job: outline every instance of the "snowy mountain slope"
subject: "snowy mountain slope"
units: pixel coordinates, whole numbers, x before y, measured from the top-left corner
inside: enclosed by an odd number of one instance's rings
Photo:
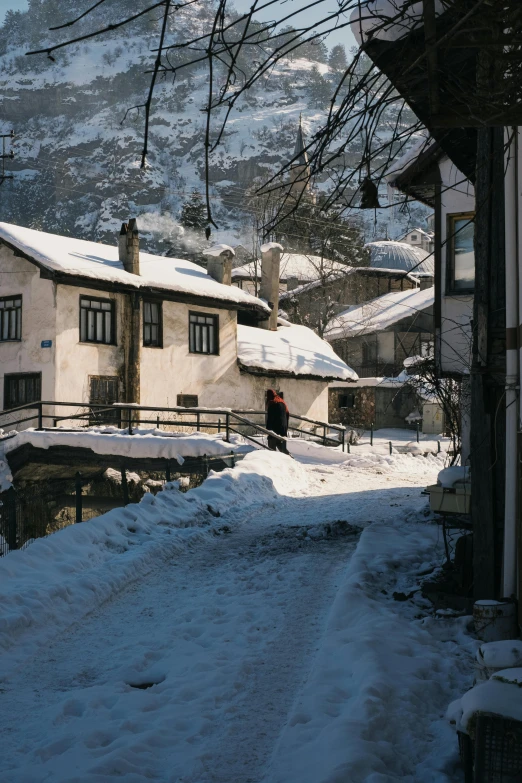
[[[180,241],[178,224],[179,209],[195,187],[203,191],[203,107],[208,97],[207,73],[203,67],[188,67],[174,84],[169,78],[159,83],[153,105],[147,169],[139,169],[143,129],[143,110],[127,110],[144,102],[149,78],[144,72],[151,67],[158,35],[158,20],[146,17],[125,28],[56,52],[54,63],[44,55],[26,57],[27,50],[65,39],[67,31],[47,32],[51,25],[64,22],[85,9],[75,0],[33,0],[27,13],[8,14],[0,33],[0,131],[15,130],[15,159],[10,165],[16,179],[4,182],[0,196],[0,218],[5,221],[86,238],[112,242],[121,220],[138,214],[147,249],[158,253],[181,241],[190,250],[190,232]],[[273,73],[252,89],[230,121],[222,143],[212,158],[211,173],[213,210],[221,230],[211,239],[252,246],[253,220],[245,206],[245,193],[256,179],[273,172],[291,157],[300,113],[308,136],[319,128],[325,116],[327,87],[337,76],[325,62],[315,61],[308,56],[283,61]],[[170,43],[202,33],[212,6],[196,4],[177,13],[169,32]],[[127,4],[116,0],[73,28],[77,36],[119,18]],[[379,229],[382,234],[382,219],[388,220],[388,211],[383,209]],[[399,221],[401,229],[408,223],[407,216]],[[317,58],[326,59],[318,49]],[[357,161],[357,150],[350,160]]]

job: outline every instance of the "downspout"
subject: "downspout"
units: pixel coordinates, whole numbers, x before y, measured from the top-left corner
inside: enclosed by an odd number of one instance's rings
[[[519,288],[521,281],[519,266],[521,260],[517,223],[518,214],[520,209],[517,189],[517,128],[509,127],[505,129],[505,250],[506,268],[505,272],[506,284],[506,369],[505,390],[506,424],[505,508],[504,527],[503,578],[503,597],[508,598],[516,595],[517,583],[516,573],[517,557],[517,443],[518,417],[517,391],[519,384],[518,328],[519,320]]]

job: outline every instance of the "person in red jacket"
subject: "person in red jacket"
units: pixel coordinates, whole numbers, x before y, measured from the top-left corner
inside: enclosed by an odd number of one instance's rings
[[[283,398],[277,394],[275,390],[269,389],[266,395],[267,403],[266,424],[266,428],[271,431],[286,438],[288,432],[289,420],[290,416],[288,408]],[[280,439],[273,436],[268,436],[268,448],[272,450],[278,450],[288,455],[286,441]]]

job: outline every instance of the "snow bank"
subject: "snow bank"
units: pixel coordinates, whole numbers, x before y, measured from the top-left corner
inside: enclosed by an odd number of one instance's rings
[[[456,753],[456,743],[449,726],[442,719],[432,722],[431,716],[444,714],[448,699],[458,692],[469,673],[469,661],[459,661],[460,644],[470,644],[471,640],[462,633],[466,619],[417,618],[420,607],[392,600],[392,591],[416,589],[416,574],[425,573],[434,557],[438,532],[433,525],[373,523],[363,531],[328,619],[324,639],[299,701],[294,707],[281,737],[269,778],[270,783],[287,783],[290,779],[303,783],[360,783],[397,780],[409,783],[450,780],[442,771]],[[419,736],[419,722],[430,726],[425,737]]]
[[[235,468],[218,473],[212,472],[200,487],[183,494],[178,491],[174,482],[157,495],[146,494],[140,503],[117,509],[90,521],[69,526],[50,536],[38,540],[25,550],[14,552],[0,559],[0,649],[2,653],[2,675],[26,653],[33,652],[35,643],[41,644],[86,614],[150,570],[159,559],[186,548],[196,541],[219,533],[219,523],[215,517],[233,504],[252,505],[272,501],[280,495],[305,487],[306,478],[302,466],[282,454],[255,450]]]
[[[118,256],[118,247],[74,238],[51,234],[6,223],[0,223],[0,237],[46,268],[66,274],[128,285],[138,289],[152,287],[253,306],[269,311],[270,309],[257,298],[234,286],[222,285],[211,278],[203,268],[189,261],[140,252],[140,276],[126,272]]]
[[[278,328],[277,332],[248,326],[238,325],[237,329],[238,339],[238,361],[244,368],[289,373],[296,376],[313,376],[326,379],[357,380],[357,374],[336,355],[330,345],[307,327],[295,325]]]
[[[469,483],[471,479],[470,470],[469,466],[453,466],[444,469],[438,473],[437,484],[445,488],[453,488],[455,485]]]
[[[467,733],[474,732],[473,720],[477,713],[492,713],[512,720],[522,721],[522,700],[520,696],[520,689],[522,685],[522,667],[502,670],[493,675],[488,681],[478,684],[458,699],[452,702],[447,711],[447,719],[460,731]]]
[[[251,451],[252,447],[243,444],[225,442],[222,434],[213,435],[197,432],[187,435],[180,433],[171,433],[157,429],[136,429],[133,436],[115,427],[94,427],[86,430],[70,431],[39,431],[32,429],[24,430],[4,443],[4,455],[28,443],[37,448],[47,449],[53,446],[81,447],[91,449],[94,453],[115,455],[138,459],[153,458],[175,460],[181,465],[186,457],[223,456]]]

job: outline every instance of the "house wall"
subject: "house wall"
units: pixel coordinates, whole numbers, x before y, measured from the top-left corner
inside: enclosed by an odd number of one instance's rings
[[[469,370],[471,359],[471,321],[473,313],[473,296],[468,294],[456,295],[446,295],[446,287],[449,253],[449,246],[447,234],[447,216],[451,214],[471,212],[475,209],[474,189],[472,185],[448,158],[443,158],[439,163],[442,184],[441,203],[441,241],[442,245],[441,260],[441,326],[437,349],[439,353],[441,370],[445,373],[463,373]]]
[[[120,400],[122,393],[124,355],[122,345],[122,320],[124,296],[121,294],[109,293],[88,288],[70,286],[59,284],[57,288],[56,303],[56,314],[57,330],[55,360],[56,364],[56,393],[51,399],[59,401],[88,402],[90,393],[90,377],[100,375],[120,377]],[[116,302],[116,345],[81,343],[79,327],[80,295],[109,299]]]
[[[15,257],[6,247],[0,246],[0,296],[22,295],[22,342],[0,343],[0,392],[3,406],[4,375],[8,373],[42,372],[42,399],[77,402],[88,402],[90,393],[90,376],[118,376],[120,380],[120,399],[123,399],[124,354],[122,344],[123,294],[103,292],[88,288],[60,285],[41,279],[38,268],[24,259]],[[237,361],[237,319],[235,311],[221,310],[163,301],[163,348],[140,347],[142,405],[175,407],[178,394],[196,394],[199,406],[263,410],[265,405],[265,394],[268,387],[283,390],[291,412],[326,421],[328,416],[327,381],[260,376],[240,371]],[[116,307],[116,345],[81,343],[79,329],[79,304],[81,295],[113,299]],[[217,356],[190,354],[188,346],[188,328],[189,310],[217,314],[220,326],[220,352]],[[41,340],[52,340],[52,348],[41,348]],[[57,416],[77,411],[57,408]]]
[[[14,256],[11,250],[0,244],[0,296],[22,295],[22,341],[0,342],[0,398],[4,406],[4,378],[6,374],[15,373],[40,372],[42,376],[42,399],[53,399],[55,394],[55,378],[54,363],[56,348],[56,313],[55,306],[56,288],[51,281],[40,279],[39,269],[23,258]],[[41,348],[41,340],[52,340],[52,348]]]
[[[364,386],[362,379],[357,386],[343,387],[333,386],[329,388],[329,419],[331,423],[342,424],[349,427],[369,429],[373,423],[375,429],[384,428],[407,428],[406,417],[413,411],[419,408],[419,403],[415,394],[411,389],[403,387],[391,388],[376,385]],[[347,408],[340,408],[341,397],[346,394],[355,396],[353,407]]]

